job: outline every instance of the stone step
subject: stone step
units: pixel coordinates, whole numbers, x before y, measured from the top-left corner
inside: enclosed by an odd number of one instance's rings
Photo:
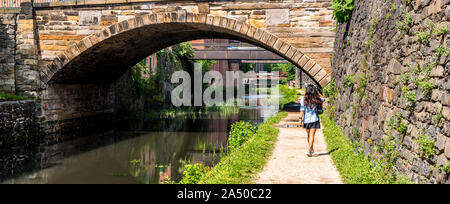
[[[286,125],[290,126],[293,125],[299,125],[299,122],[283,122],[283,121],[278,124],[279,125],[281,126]]]
[[[299,116],[291,115],[290,115],[287,117],[282,119],[281,121],[297,121],[298,123],[299,119]]]

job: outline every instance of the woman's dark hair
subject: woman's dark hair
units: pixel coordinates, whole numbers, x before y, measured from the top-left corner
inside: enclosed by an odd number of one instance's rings
[[[318,109],[322,108],[322,103],[323,103],[319,96],[319,90],[313,85],[307,85],[306,88],[306,94],[305,92],[304,102],[305,106],[309,108],[309,109],[313,109],[315,104]]]

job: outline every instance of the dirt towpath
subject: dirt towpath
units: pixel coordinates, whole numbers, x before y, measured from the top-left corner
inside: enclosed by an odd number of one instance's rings
[[[288,127],[298,125],[298,113],[290,112],[288,117],[282,120],[277,126],[280,130],[277,143],[276,143],[274,151],[265,168],[255,179],[257,184],[340,184],[342,183],[340,175],[334,165],[328,152],[324,137],[321,129],[316,132],[315,142],[314,144],[315,154],[311,157],[307,157],[306,153],[307,149],[307,136],[306,132],[303,128],[295,127]]]

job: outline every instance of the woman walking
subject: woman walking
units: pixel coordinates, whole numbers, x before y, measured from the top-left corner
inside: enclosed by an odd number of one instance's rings
[[[301,99],[300,104],[301,105],[300,110],[300,126],[305,128],[307,133],[308,150],[306,154],[310,158],[314,153],[314,140],[315,134],[317,129],[320,129],[320,123],[319,114],[323,113],[322,104],[325,99],[319,92],[317,88],[313,85],[306,85],[306,91],[305,96]]]

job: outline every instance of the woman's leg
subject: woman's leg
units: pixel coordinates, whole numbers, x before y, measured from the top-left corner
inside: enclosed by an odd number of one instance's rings
[[[307,135],[307,139],[308,147],[309,147],[310,133],[310,129],[306,129]]]
[[[314,151],[314,140],[316,131],[317,130],[313,128],[313,129],[310,130],[310,134],[308,134],[308,138],[309,148],[310,151]]]

